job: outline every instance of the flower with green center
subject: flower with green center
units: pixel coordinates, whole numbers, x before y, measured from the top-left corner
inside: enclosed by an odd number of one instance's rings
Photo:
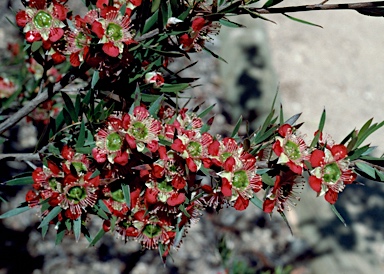
[[[325,195],[325,198],[329,203],[334,204],[338,197],[338,193],[342,191],[347,184],[351,184],[355,179],[356,175],[350,167],[349,159],[346,159],[347,155],[347,148],[343,145],[334,145],[328,147],[323,150],[318,149],[312,152],[310,160],[313,169],[309,178],[309,183],[312,189],[318,193],[318,195]]]
[[[162,126],[160,121],[150,116],[149,112],[146,108],[141,106],[134,107],[133,114],[129,114],[129,119],[127,119],[126,128],[125,132],[126,132],[125,138],[132,149],[136,149],[141,153],[146,147],[149,151],[153,152],[157,151],[158,147],[159,134],[161,133]]]
[[[31,43],[42,39],[45,41],[55,42],[59,40],[64,34],[64,29],[65,25],[62,21],[66,20],[67,14],[67,9],[63,5],[56,3],[52,3],[48,6],[46,5],[37,7],[37,5],[33,6],[28,6],[25,11],[23,10],[19,12],[16,16],[16,21],[19,27],[23,27],[23,32],[26,33],[26,40]]]
[[[119,151],[121,148],[123,143],[123,139],[118,132],[113,132],[108,135],[107,136],[105,140],[105,147],[108,151],[113,152]]]
[[[238,210],[243,210],[247,207],[249,203],[249,199],[253,197],[254,193],[259,191],[262,186],[261,177],[257,173],[256,158],[250,154],[243,152],[239,158],[229,157],[223,165],[225,169],[217,174],[222,178],[221,187],[221,191],[224,196],[228,198],[230,202],[232,202],[234,207]]]
[[[279,158],[277,163],[286,165],[294,172],[298,174],[303,174],[304,163],[305,160],[309,160],[310,155],[309,150],[305,142],[301,136],[295,133],[293,127],[287,124],[283,124],[278,130],[280,136],[276,137],[276,140],[272,147],[273,151]]]
[[[60,206],[64,209],[69,209],[69,210],[73,216],[78,216],[82,214],[82,211],[85,211],[87,207],[92,207],[96,204],[97,198],[96,190],[99,184],[99,176],[92,178],[93,172],[88,172],[87,174],[77,177],[70,174],[65,176],[64,181],[64,186],[61,198]]]
[[[102,50],[108,55],[112,57],[116,57],[123,52],[124,48],[124,44],[129,44],[132,40],[132,35],[130,31],[130,20],[129,16],[122,15],[119,10],[112,9],[106,13],[104,18],[98,18],[92,26],[92,31],[98,36],[99,40],[99,44],[103,44]]]

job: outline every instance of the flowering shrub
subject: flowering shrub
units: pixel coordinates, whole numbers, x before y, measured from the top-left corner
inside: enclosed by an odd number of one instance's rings
[[[173,247],[178,247],[191,224],[199,218],[205,208],[221,211],[226,206],[244,211],[251,203],[270,215],[275,211],[284,216],[284,212],[298,197],[300,188],[307,182],[318,196],[323,196],[333,209],[339,194],[360,175],[378,181],[384,181],[384,174],[380,165],[383,159],[370,156],[372,148],[363,144],[367,137],[384,125],[368,122],[359,130],[353,130],[342,142],[337,143],[323,133],[326,112],[322,114],[318,129],[310,143],[299,131],[301,124],[296,124],[299,114],[285,120],[282,111],[277,117],[273,108],[261,127],[245,137],[239,135],[240,119],[230,136],[214,136],[209,132],[214,118],[207,118],[212,107],[202,110],[198,107],[191,109],[181,106],[178,99],[183,90],[191,86],[194,79],[182,77],[168,66],[176,58],[189,58],[189,54],[204,50],[219,58],[206,47],[211,35],[217,34],[221,25],[235,27],[240,25],[229,20],[227,15],[244,14],[263,19],[263,13],[285,13],[284,8],[273,8],[279,1],[267,1],[261,9],[249,5],[258,1],[132,1],[84,1],[89,11],[82,16],[74,14],[67,6],[65,0],[32,0],[23,2],[25,8],[16,13],[16,24],[26,36],[22,52],[14,44],[9,47],[14,58],[21,54],[26,54],[21,72],[24,84],[13,82],[12,78],[0,77],[1,108],[13,114],[0,123],[0,132],[4,132],[25,117],[46,129],[42,134],[35,154],[41,163],[29,177],[18,177],[5,183],[9,185],[31,185],[23,204],[19,207],[3,214],[0,218],[10,217],[36,207],[41,209],[40,227],[44,236],[51,225],[57,230],[57,243],[70,231],[78,241],[82,233],[93,245],[106,233],[116,233],[127,241],[135,238],[147,249],[158,249],[164,260]],[[368,3],[357,6],[342,6],[369,15],[382,12],[380,7]],[[100,218],[103,222],[97,235],[90,235],[87,228],[89,218]],[[320,4],[323,9],[338,8],[333,5]],[[291,7],[290,11],[303,10],[303,7]],[[305,10],[316,9],[306,5]]]

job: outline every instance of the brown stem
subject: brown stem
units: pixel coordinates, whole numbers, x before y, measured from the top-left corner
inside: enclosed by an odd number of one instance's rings
[[[247,9],[260,14],[279,14],[291,12],[315,11],[318,10],[348,10],[346,9],[356,10],[368,8],[373,8],[381,6],[384,6],[384,1],[376,1],[374,2],[365,2],[355,3],[333,4],[323,4],[323,3],[311,5],[292,6],[286,7],[264,8],[247,8]]]

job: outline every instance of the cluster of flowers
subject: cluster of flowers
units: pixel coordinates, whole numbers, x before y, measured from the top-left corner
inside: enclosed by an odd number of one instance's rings
[[[59,206],[62,210],[53,222],[65,223],[63,219],[75,220],[79,218],[85,220],[88,213],[97,211],[94,207],[102,203],[105,208],[103,229],[108,232],[111,228],[126,240],[132,238],[140,241],[145,248],[154,249],[161,244],[167,253],[172,245],[179,244],[178,233],[185,234],[185,229],[199,217],[203,209],[208,207],[219,210],[224,206],[232,206],[238,210],[244,210],[257,192],[267,188],[258,172],[257,163],[273,167],[280,173],[276,176],[274,185],[265,196],[263,210],[270,214],[276,206],[279,212],[283,211],[298,185],[304,170],[308,170],[310,174],[309,184],[319,195],[324,194],[327,201],[333,204],[337,198],[337,193],[354,180],[356,176],[350,168],[345,146],[319,142],[323,145],[317,149],[308,148],[292,126],[285,124],[279,128],[271,148],[265,150],[273,151],[275,155],[268,160],[263,150],[255,157],[233,138],[214,137],[207,132],[210,122],[204,123],[196,113],[183,109],[177,111],[168,105],[160,107],[157,113],[151,113],[143,104],[133,108],[131,113],[118,112],[109,116],[104,125],[98,129],[94,138],[95,142],[91,155],[78,153],[67,145],[63,147],[59,161],[48,160],[46,166],[37,168],[33,173],[34,189],[28,192],[26,199],[30,206],[35,206],[45,200],[50,205],[43,213],[43,217],[48,215],[53,208]],[[208,175],[210,181],[204,181],[200,175]],[[306,167],[305,161],[310,161],[311,168]],[[282,165],[287,168],[279,168],[275,165]]]
[[[31,43],[42,40],[42,47],[47,50],[55,64],[63,63],[68,55],[72,66],[78,67],[82,62],[86,61],[94,68],[101,70],[108,66],[104,59],[110,57],[119,57],[121,63],[127,66],[133,57],[129,52],[129,46],[139,43],[133,39],[136,32],[132,27],[132,12],[142,4],[142,0],[97,0],[95,8],[90,10],[82,17],[77,15],[73,18],[63,0],[30,0],[25,9],[18,12],[16,18],[17,25],[22,28],[27,42]],[[191,27],[184,34],[180,34],[177,39],[181,49],[186,51],[195,50],[201,50],[201,47],[208,38],[208,33],[216,33],[219,25],[211,22],[201,17],[196,17],[191,22]],[[184,21],[171,16],[166,24],[170,28]],[[106,56],[99,55],[102,53],[106,54]]]

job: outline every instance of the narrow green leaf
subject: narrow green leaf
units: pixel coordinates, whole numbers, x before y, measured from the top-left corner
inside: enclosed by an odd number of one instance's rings
[[[76,143],[76,149],[81,148],[84,146],[85,140],[85,124],[83,120],[81,123],[79,135]]]
[[[227,27],[236,28],[244,28],[245,26],[235,22],[231,21],[226,18],[221,18],[223,19],[219,19],[220,24]]]
[[[297,113],[299,114],[296,114],[291,117],[284,122],[284,124],[288,124],[292,126],[293,126],[300,117],[302,113]]]
[[[94,71],[92,78],[91,84],[91,88],[94,89],[99,79],[99,73],[98,71]]]
[[[198,115],[199,118],[204,118],[207,114],[211,112],[211,110],[217,105],[215,104],[214,104],[210,106],[203,111],[199,114]]]
[[[38,50],[42,47],[42,41],[36,41],[32,43],[31,50],[32,52],[36,52]]]
[[[129,209],[131,206],[130,192],[130,188],[129,185],[123,184],[122,183],[122,188],[126,204]]]
[[[54,207],[49,213],[42,221],[38,227],[39,228],[41,228],[45,226],[48,226],[51,220],[53,220],[62,210],[63,209],[59,206]]]
[[[103,228],[101,228],[96,235],[92,240],[89,245],[89,247],[94,246],[105,234],[106,233]]]
[[[48,231],[49,226],[48,225],[43,227],[42,228],[42,232],[41,230],[42,238],[45,239],[45,237]]]
[[[144,34],[148,32],[158,20],[158,15],[159,11],[157,10],[156,11],[153,15],[146,20],[143,30],[142,34]]]
[[[280,106],[280,115],[279,116],[280,120],[279,121],[280,125],[283,125],[284,123],[284,118],[283,107],[281,103]]]
[[[292,235],[293,235],[293,232],[291,227],[289,223],[287,218],[286,217],[284,212],[279,212],[281,216],[285,222],[289,229]]]
[[[134,102],[134,107],[140,106],[141,100],[141,94],[140,90],[139,85],[136,85],[136,87],[134,95],[135,95]],[[133,114],[133,110],[132,108],[132,112]]]
[[[381,172],[377,170],[376,169],[376,173],[379,178],[381,182],[384,182],[384,174]]]
[[[169,84],[168,84],[166,83],[161,87],[160,92],[172,92],[174,93],[182,91],[190,86],[188,83]]]
[[[330,205],[332,210],[338,218],[344,225],[345,226],[347,226],[345,221],[343,217],[341,215],[337,210],[335,206],[334,205]]]
[[[263,210],[263,202],[254,194],[252,198],[250,200],[253,204],[262,210]]]
[[[314,137],[314,138],[311,143],[310,147],[315,147],[319,140],[320,136],[323,131],[325,123],[326,117],[326,113],[325,109],[324,109],[321,116],[318,128],[318,131]]]
[[[204,45],[203,49],[209,53],[214,57],[218,59],[219,60],[223,61],[223,62],[227,63],[227,61],[212,51],[206,47]]]
[[[309,25],[318,27],[322,28],[323,27],[317,24],[313,23],[312,23],[308,21],[307,21],[297,18],[294,17],[286,14],[284,12],[283,15],[292,20],[297,22]]]
[[[355,163],[358,168],[363,172],[370,176],[370,177],[374,179],[376,178],[375,173],[376,175],[375,169],[367,164],[362,162],[357,162]]]
[[[58,232],[57,232],[56,236],[55,245],[57,245],[61,244],[65,234],[65,230],[64,229],[62,230]],[[49,227],[47,226],[46,226],[47,228]]]
[[[81,216],[80,216],[75,220],[73,221],[74,225],[73,223],[73,229],[75,237],[76,242],[78,242],[80,238],[81,232]]]
[[[238,132],[242,122],[242,116],[240,116],[231,134],[231,136],[232,138],[236,136]]]
[[[65,103],[65,107],[69,114],[73,122],[78,122],[78,116],[76,114],[75,108],[73,103],[67,93],[61,92],[62,96],[63,99]]]
[[[163,99],[164,101],[164,96],[162,95],[163,96],[159,96],[156,100],[156,101],[151,104],[148,110],[148,111],[153,117],[157,117],[157,115],[161,106]]]
[[[6,212],[1,215],[0,214],[0,219],[3,219],[15,216],[24,212],[28,211],[31,208],[28,206],[21,206],[23,207],[18,207],[13,209]]]
[[[274,186],[275,183],[273,179],[266,173],[265,173],[260,177],[262,177],[262,181],[266,184],[270,186]]]
[[[372,118],[368,120],[362,127],[359,131],[358,134],[358,138],[361,138],[363,134],[364,134],[366,130],[368,130],[373,120],[373,118]]]
[[[10,186],[21,185],[30,185],[34,183],[34,182],[31,176],[28,177],[18,178],[10,180],[6,182],[5,183],[5,184]]]
[[[284,0],[268,0],[262,7],[262,8],[266,8],[271,7],[278,4],[282,2]]]

